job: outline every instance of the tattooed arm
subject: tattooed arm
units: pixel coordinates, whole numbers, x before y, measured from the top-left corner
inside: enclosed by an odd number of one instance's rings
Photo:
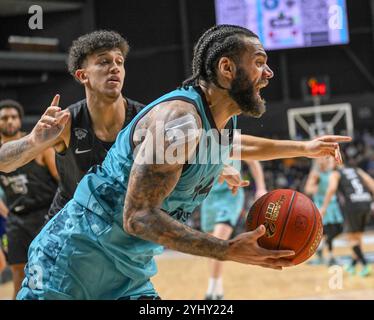
[[[0,171],[6,172],[10,172],[26,164],[32,160],[38,155],[48,148],[64,142],[69,134],[69,125],[65,125],[69,122],[69,112],[63,111],[58,107],[59,97],[57,94],[53,100],[51,105],[42,116],[33,129],[31,133],[18,140],[5,143],[0,148]]]
[[[162,108],[157,109],[145,117],[149,117],[146,137],[138,147],[138,151],[131,171],[125,200],[124,215],[124,230],[129,233],[142,239],[158,243],[168,248],[190,254],[222,260],[230,260],[248,264],[253,264],[276,269],[291,265],[290,261],[281,258],[295,253],[291,251],[272,251],[264,249],[258,246],[257,239],[265,234],[264,225],[252,232],[242,234],[230,241],[221,240],[208,234],[197,231],[173,219],[161,209],[163,200],[173,191],[181,175],[183,164],[173,164],[169,163],[159,164],[149,164],[141,163],[141,157],[152,149],[150,159],[155,158],[161,144],[155,145],[156,130],[154,125],[156,116],[161,120],[169,122],[189,114],[195,118],[199,128],[201,128],[200,119],[192,105],[179,101],[164,103]],[[185,150],[184,160],[188,159],[190,154],[196,149],[197,139],[190,146],[185,145],[181,150]],[[165,150],[170,146],[169,139],[163,138]]]
[[[0,171],[6,172],[10,172],[23,165],[35,158],[41,150],[35,150],[35,152],[31,152],[27,153],[28,151],[33,149],[33,145],[29,136],[27,135],[18,140],[5,143],[0,148]],[[27,156],[22,159],[21,155],[26,153]]]

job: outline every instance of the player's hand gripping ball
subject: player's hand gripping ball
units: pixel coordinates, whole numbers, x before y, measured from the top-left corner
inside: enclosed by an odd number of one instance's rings
[[[266,227],[266,234],[258,240],[259,245],[267,249],[276,250],[291,250],[295,251],[295,255],[290,258],[295,265],[302,263],[311,257],[316,251],[321,241],[323,234],[323,228],[321,215],[312,201],[305,195],[297,191],[286,189],[278,189],[264,195],[255,202],[248,213],[246,224],[247,231],[252,231],[262,224]]]

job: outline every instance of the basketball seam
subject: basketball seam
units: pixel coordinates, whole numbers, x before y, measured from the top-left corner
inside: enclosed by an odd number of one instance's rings
[[[313,205],[313,214],[314,220],[313,227],[312,231],[309,236],[303,247],[302,247],[298,253],[295,252],[295,256],[296,258],[298,254],[304,250],[307,245],[308,245],[311,238],[315,231],[316,225],[317,225],[316,210],[314,203]],[[318,211],[317,214],[319,214]]]
[[[281,243],[282,242],[285,230],[287,227],[288,221],[289,223],[289,218],[292,207],[296,194],[296,193],[294,190],[292,197],[288,210],[286,219],[284,225],[283,223],[283,227],[280,239],[278,243],[277,250],[279,250]]]

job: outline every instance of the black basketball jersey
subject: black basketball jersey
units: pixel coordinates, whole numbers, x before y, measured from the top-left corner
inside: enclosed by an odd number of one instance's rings
[[[371,194],[365,185],[362,179],[355,168],[346,167],[338,170],[341,176],[339,184],[339,190],[345,198],[346,205],[361,205],[365,206],[370,205],[373,199]]]
[[[48,209],[56,192],[57,187],[57,183],[50,173],[47,167],[40,165],[34,160],[10,173],[0,172],[0,184],[4,191],[8,208],[12,213],[17,214],[29,213],[37,210]]]
[[[104,142],[97,138],[93,129],[91,120],[88,109],[86,100],[85,99],[68,107],[71,117],[71,127],[69,147],[62,153],[56,153],[56,164],[60,177],[60,184],[50,209],[49,212],[49,217],[53,216],[72,198],[78,184],[82,178],[92,166],[97,165],[102,163],[108,151],[115,142]],[[126,116],[123,128],[127,126],[135,116],[144,106],[136,101],[126,98],[127,103]]]

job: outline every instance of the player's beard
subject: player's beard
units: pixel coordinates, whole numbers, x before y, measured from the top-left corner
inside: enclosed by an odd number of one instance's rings
[[[235,77],[232,82],[231,87],[228,91],[230,96],[238,105],[244,115],[248,115],[257,118],[261,117],[266,110],[265,101],[261,98],[259,94],[256,94],[254,85],[242,67],[238,67]]]
[[[6,128],[2,128],[0,131],[0,133],[4,136],[8,138],[11,138],[18,134],[18,132],[19,132],[21,128],[15,128],[11,130],[10,130]]]

